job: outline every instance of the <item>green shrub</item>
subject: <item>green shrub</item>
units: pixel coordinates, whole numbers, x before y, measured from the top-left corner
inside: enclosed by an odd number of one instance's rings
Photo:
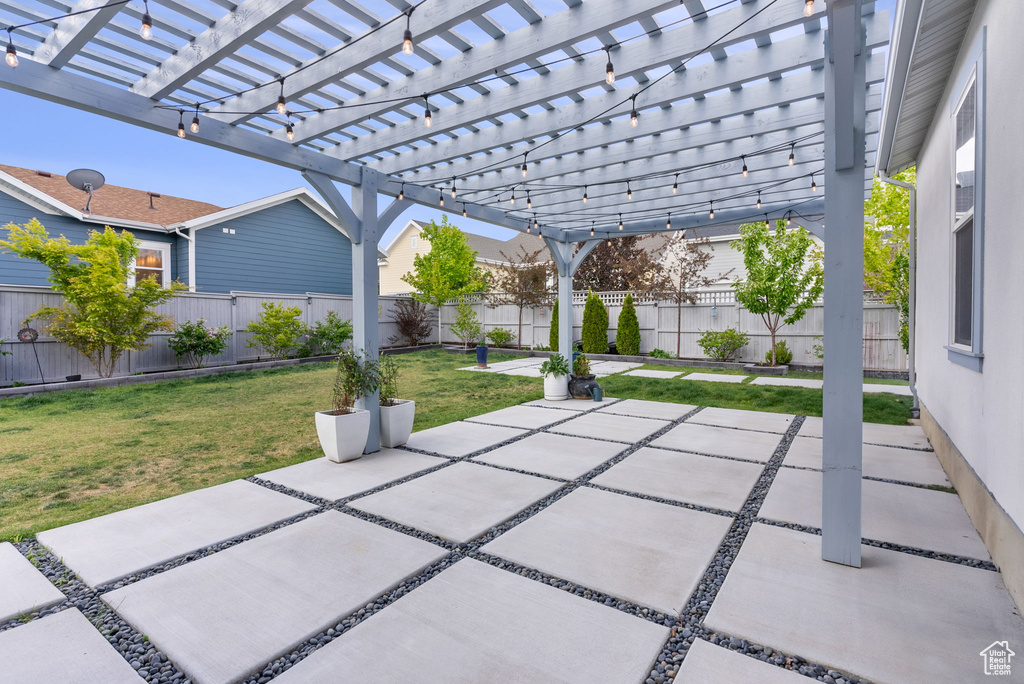
[[[295,352],[300,343],[300,339],[308,329],[301,319],[302,311],[298,306],[286,306],[281,303],[265,302],[261,304],[263,311],[258,319],[248,324],[246,331],[253,335],[246,346],[262,348],[272,359],[285,358]]]
[[[552,350],[558,350],[559,348],[558,329],[559,323],[559,302],[556,300],[553,307],[550,324],[549,339],[549,348]]]
[[[481,327],[476,314],[471,305],[465,297],[461,297],[457,305],[455,321],[450,328],[451,332],[463,342],[466,347],[483,339]]]
[[[7,351],[2,348],[5,343],[6,345],[6,340],[2,338],[0,338],[0,356],[12,355],[13,353],[9,351]]]
[[[608,314],[603,303],[599,297],[591,291],[588,295],[584,309],[582,329],[583,351],[592,354],[596,353],[600,354],[608,352],[608,341],[607,337],[608,325]]]
[[[777,365],[787,365],[792,361],[793,355],[791,350],[789,350],[785,341],[778,341],[775,346],[775,358]],[[770,350],[766,353],[765,360],[765,364],[772,365],[772,351]]]
[[[749,343],[749,337],[733,328],[729,328],[721,331],[707,331],[697,340],[697,344],[701,347],[706,355],[717,361],[728,361],[734,357],[736,352]]]
[[[573,362],[573,374],[578,376],[589,375],[590,373],[590,363],[585,354],[579,354]]]
[[[655,358],[668,359],[675,358],[675,356],[659,348],[655,348],[648,353],[648,357]]]
[[[306,341],[302,344],[298,351],[300,357],[338,354],[343,349],[346,342],[352,339],[353,333],[353,328],[350,321],[342,320],[338,314],[333,311],[328,311],[324,320],[318,322],[305,330]]]
[[[618,319],[616,339],[616,345],[618,354],[634,356],[639,354],[641,342],[639,323],[632,296],[628,292]]]
[[[228,344],[228,338],[233,334],[228,327],[215,328],[206,326],[204,319],[198,319],[195,323],[188,321],[179,325],[168,340],[168,346],[174,352],[180,361],[183,357],[191,368],[201,368],[208,357],[215,356],[224,352]]]
[[[539,370],[543,377],[547,377],[552,375],[557,376],[564,376],[569,374],[569,366],[567,360],[561,354],[554,353],[540,365]]]
[[[378,361],[363,359],[350,350],[343,350],[339,355],[336,375],[333,390],[333,410],[338,413],[350,413],[357,399],[370,395],[380,387],[380,373]]]
[[[379,401],[380,406],[391,406],[397,404],[398,392],[398,387],[399,367],[392,356],[387,355],[380,358],[377,366],[379,377],[379,388],[380,390]]]
[[[491,331],[486,334],[487,339],[496,347],[508,347],[514,338],[515,340],[515,333],[505,329],[498,328]]]

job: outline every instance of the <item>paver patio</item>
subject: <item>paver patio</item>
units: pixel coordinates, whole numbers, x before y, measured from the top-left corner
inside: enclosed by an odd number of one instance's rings
[[[463,421],[416,433],[409,444],[446,457],[393,448],[343,465],[320,459],[261,474],[257,480],[336,502],[325,509],[251,482],[234,482],[42,533],[69,566],[83,568],[95,583],[145,569],[146,576],[103,593],[101,600],[161,652],[180,677],[202,684],[271,680],[285,682],[633,682],[660,681],[797,683],[785,658],[877,682],[972,681],[980,674],[977,652],[996,639],[1024,643],[1024,624],[955,494],[870,479],[864,481],[863,535],[895,546],[893,551],[865,545],[862,569],[822,562],[820,544],[820,438],[779,434],[794,420],[802,420],[800,435],[821,433],[816,421],[779,414],[705,409],[656,401],[535,402],[488,415],[535,431]],[[75,607],[7,626],[0,633],[4,681],[140,681],[125,658]],[[945,479],[919,428],[865,424],[865,471],[870,476],[923,484]],[[0,547],[0,576],[17,583],[18,605],[27,605],[43,576],[10,545]],[[787,655],[763,661],[722,647],[743,640]],[[671,627],[697,634],[688,652],[669,636]],[[257,536],[221,547],[216,542],[249,532]],[[705,620],[688,608],[695,601],[711,609]],[[164,567],[163,562],[197,549],[205,552]],[[723,640],[718,646],[704,640],[713,632]]]
[[[0,543],[0,624],[11,618],[32,612],[59,602],[66,598],[64,594],[41,574],[36,568],[9,543]]]
[[[871,423],[863,423],[863,443],[868,444],[876,444],[916,449],[931,449],[923,430],[918,426],[901,426]],[[797,435],[809,437],[822,438],[822,417],[807,417]]]

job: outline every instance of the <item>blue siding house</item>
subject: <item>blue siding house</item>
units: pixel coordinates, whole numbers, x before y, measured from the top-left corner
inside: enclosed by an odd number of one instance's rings
[[[75,243],[84,242],[89,231],[108,226],[131,231],[140,242],[140,252],[135,267],[135,277],[153,277],[165,283],[176,279],[198,292],[225,293],[236,291],[299,294],[310,292],[352,295],[351,244],[341,231],[338,220],[322,201],[304,187],[226,209],[210,204],[107,184],[94,193],[89,212],[83,211],[88,195],[66,183],[65,176],[0,165],[0,226],[38,219],[52,236],[62,234]],[[48,285],[48,270],[36,262],[0,251],[0,285]]]

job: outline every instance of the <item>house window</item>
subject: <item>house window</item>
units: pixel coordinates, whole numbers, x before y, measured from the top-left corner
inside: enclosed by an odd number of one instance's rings
[[[418,236],[412,236],[411,241],[411,246],[414,251],[418,248]]]
[[[140,241],[137,256],[131,267],[131,273],[128,284],[133,285],[137,282],[144,279],[154,279],[160,286],[165,286],[171,282],[170,263],[170,243]]]

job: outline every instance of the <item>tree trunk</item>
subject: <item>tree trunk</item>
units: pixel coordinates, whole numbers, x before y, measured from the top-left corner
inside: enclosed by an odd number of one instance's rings
[[[777,365],[776,354],[776,329],[773,327],[770,332],[771,334],[771,365],[773,366]]]
[[[681,308],[682,302],[681,298],[677,298],[677,352],[676,356],[679,357],[681,356]]]
[[[517,349],[522,349],[522,341],[521,337],[522,327],[522,321],[523,307],[521,304],[518,309],[518,322],[517,345]]]

